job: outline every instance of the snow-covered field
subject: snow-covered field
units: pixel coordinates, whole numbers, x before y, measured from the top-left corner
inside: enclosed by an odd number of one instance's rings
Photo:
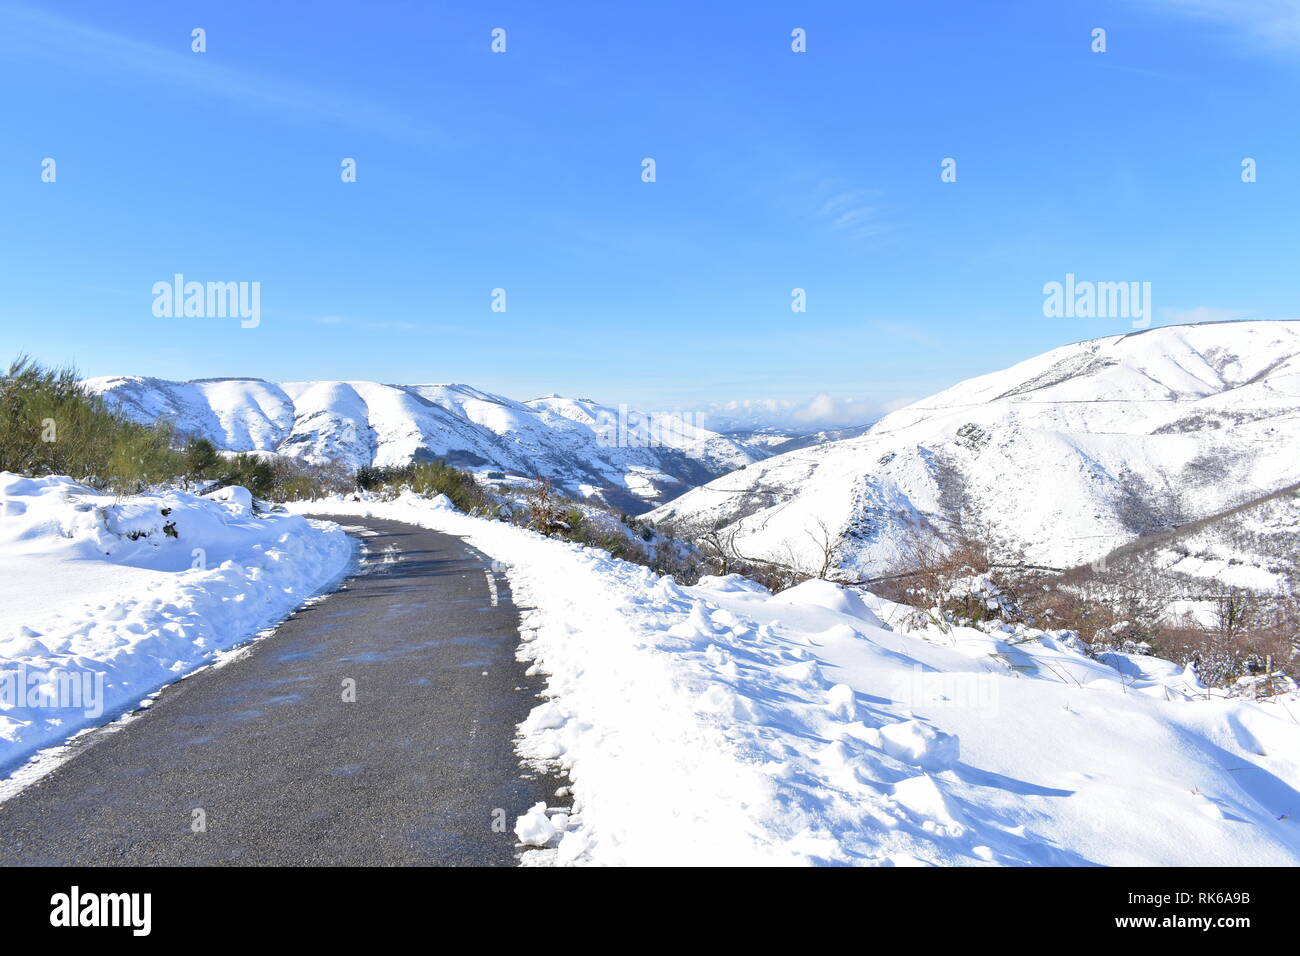
[[[810,582],[775,596],[735,575],[685,587],[607,555],[406,495],[391,503],[335,500],[302,504],[300,510],[393,518],[457,534],[506,565],[516,602],[524,611],[521,657],[547,677],[549,697],[522,726],[521,754],[565,768],[573,781],[571,808],[560,798],[519,818],[516,832],[535,847],[524,862],[608,864],[925,864],[1296,865],[1300,859],[1300,703],[1296,695],[1259,702],[1208,694],[1191,674],[1155,658],[1116,654],[1095,661],[1064,635],[1022,630],[908,628],[901,607],[823,582]]]
[[[85,727],[97,725],[278,621],[347,570],[353,544],[338,527],[287,514],[255,514],[247,490],[229,487],[207,498],[178,491],[122,498],[104,495],[64,477],[31,479],[0,471],[0,777],[40,748],[58,744]]]

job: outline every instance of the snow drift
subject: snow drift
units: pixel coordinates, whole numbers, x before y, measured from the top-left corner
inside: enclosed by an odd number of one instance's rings
[[[248,491],[232,486],[207,497],[176,491],[120,498],[99,493],[64,476],[32,479],[0,471],[0,770],[7,772],[39,748],[59,743],[80,729],[100,723],[278,621],[345,571],[353,545],[339,528],[289,514],[257,514]]]
[[[520,657],[548,678],[548,697],[521,726],[520,752],[526,759],[564,768],[572,779],[572,801],[532,807],[515,826],[531,864],[1184,865],[1294,865],[1300,862],[1300,699],[1295,695],[1258,701],[1224,697],[1201,686],[1193,673],[1156,658],[1114,653],[1095,660],[1072,635],[1007,626],[992,631],[911,624],[918,616],[864,592],[814,580],[775,596],[734,574],[686,587],[601,552],[453,512],[408,496],[389,503],[337,500],[297,505],[304,510],[385,517],[459,534],[504,564],[523,617]]]

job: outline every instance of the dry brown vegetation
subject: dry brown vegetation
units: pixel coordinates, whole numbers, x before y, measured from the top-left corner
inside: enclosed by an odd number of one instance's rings
[[[1195,668],[1198,677],[1209,686],[1228,686],[1243,677],[1261,677],[1265,686],[1279,676],[1300,679],[1300,600],[1296,595],[1258,593],[1213,582],[1195,581],[1163,571],[1150,559],[1132,558],[1119,565],[1077,569],[1065,574],[1031,566],[1021,556],[1002,547],[991,547],[979,538],[957,532],[944,541],[935,536],[917,536],[891,574],[865,583],[869,589],[887,599],[941,614],[954,623],[977,623],[994,619],[1045,629],[1073,631],[1098,651],[1117,648],[1154,655]],[[1212,612],[1198,616],[1171,614],[1171,604],[1191,600]]]

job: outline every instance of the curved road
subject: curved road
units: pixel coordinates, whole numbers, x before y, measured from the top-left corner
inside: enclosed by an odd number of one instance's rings
[[[525,777],[512,746],[516,726],[533,706],[540,686],[515,659],[518,616],[504,578],[455,537],[389,520],[334,518],[360,524],[368,555],[343,588],[297,613],[235,660],[171,685],[137,718],[81,738],[69,760],[0,805],[0,864],[132,865],[137,864],[352,864],[513,865],[516,861],[515,818],[539,799],[554,803],[558,779]],[[345,701],[345,681],[355,681],[355,702]]]

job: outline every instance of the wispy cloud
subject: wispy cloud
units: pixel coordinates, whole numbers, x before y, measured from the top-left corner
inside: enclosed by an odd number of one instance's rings
[[[833,228],[843,232],[852,238],[866,238],[877,235],[885,230],[880,203],[882,193],[878,190],[854,188],[834,192],[822,201],[817,214],[828,220]],[[832,184],[825,184],[823,188],[834,188]]]
[[[1145,0],[1147,5],[1226,25],[1253,44],[1277,51],[1292,51],[1300,46],[1300,3],[1295,0]]]
[[[825,169],[814,166],[804,168],[794,173],[777,177],[773,184],[761,190],[766,199],[791,218],[823,228],[829,227],[833,231],[850,239],[858,240],[876,237],[891,231],[883,191],[854,183],[841,176],[829,174]]]
[[[67,70],[89,71],[117,78],[131,77],[169,89],[180,88],[256,110],[290,118],[376,132],[395,140],[413,143],[433,143],[433,131],[397,109],[338,90],[325,89],[250,68],[224,65],[215,53],[196,54],[190,51],[188,35],[178,36],[175,47],[164,47],[35,9],[12,5],[0,5],[0,47],[7,59],[32,59],[51,62]]]
[[[829,222],[832,228],[854,239],[870,238],[886,231],[881,202],[882,191],[860,188],[840,188],[835,181],[825,181],[817,187],[822,195],[817,215]]]

